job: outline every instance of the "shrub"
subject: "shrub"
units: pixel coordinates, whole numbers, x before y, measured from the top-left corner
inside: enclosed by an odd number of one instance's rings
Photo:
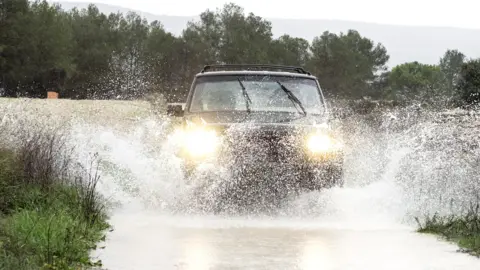
[[[73,157],[74,149],[67,144],[67,137],[58,129],[50,130],[37,131],[23,132],[19,136],[19,145],[13,145],[12,150],[0,149],[0,269],[37,269],[41,267],[49,269],[71,269],[78,266],[88,266],[97,265],[89,259],[89,251],[96,247],[96,243],[104,238],[103,231],[109,227],[106,221],[105,202],[95,189],[100,178],[95,166],[98,160],[96,155],[87,167],[75,162]]]

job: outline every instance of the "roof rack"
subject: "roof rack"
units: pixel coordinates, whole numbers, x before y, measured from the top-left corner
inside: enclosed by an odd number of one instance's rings
[[[201,73],[204,73],[213,69],[219,69],[228,70],[237,69],[250,70],[254,69],[261,70],[265,70],[267,69],[281,71],[292,71],[303,74],[311,75],[312,74],[301,67],[291,66],[278,65],[258,64],[215,64],[213,65],[207,65],[202,69]]]

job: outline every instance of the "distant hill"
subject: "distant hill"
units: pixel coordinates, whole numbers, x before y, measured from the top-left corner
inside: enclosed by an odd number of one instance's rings
[[[405,26],[378,24],[361,22],[332,20],[311,20],[265,18],[272,22],[272,30],[275,37],[285,34],[306,39],[312,41],[315,36],[319,36],[326,30],[337,33],[345,32],[349,29],[354,29],[359,31],[361,35],[369,38],[376,42],[381,42],[387,49],[390,56],[389,67],[406,62],[415,61],[430,64],[436,64],[447,49],[457,49],[471,58],[480,58],[480,29],[469,29],[442,27],[418,26]],[[197,20],[199,16],[176,16],[158,15],[105,4],[96,4],[100,11],[105,13],[134,11],[144,17],[149,21],[157,20],[163,23],[166,30],[176,35],[180,35],[186,26],[188,21]],[[87,7],[89,3],[59,2],[65,10],[75,7],[82,9]]]

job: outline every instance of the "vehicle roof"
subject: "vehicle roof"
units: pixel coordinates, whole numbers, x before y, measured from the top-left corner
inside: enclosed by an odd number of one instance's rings
[[[277,71],[265,71],[261,70],[257,71],[247,70],[237,70],[233,71],[231,70],[229,71],[217,71],[201,72],[196,74],[196,77],[213,76],[218,76],[239,75],[260,75],[281,76],[298,77],[312,79],[317,79],[315,76],[311,75],[293,72]]]

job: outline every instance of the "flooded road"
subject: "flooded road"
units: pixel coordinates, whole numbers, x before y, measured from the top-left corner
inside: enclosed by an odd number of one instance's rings
[[[102,156],[129,174],[107,176],[103,183],[116,187],[115,191],[105,187],[104,193],[121,200],[121,207],[114,211],[111,221],[115,230],[107,235],[106,248],[94,254],[103,261],[105,269],[200,269],[327,269],[444,270],[480,269],[480,259],[458,252],[458,247],[435,236],[417,233],[414,218],[437,212],[446,214],[459,211],[463,204],[470,200],[470,195],[478,191],[478,182],[472,181],[478,174],[475,163],[469,165],[456,163],[466,158],[465,143],[452,141],[450,134],[458,131],[459,125],[430,123],[393,134],[361,130],[357,133],[352,132],[353,146],[347,156],[345,169],[346,187],[339,189],[333,189],[318,193],[305,194],[292,200],[274,215],[219,216],[193,211],[180,215],[169,206],[184,189],[177,162],[166,147],[154,152],[138,138],[144,138],[141,132],[126,137],[107,132],[97,131],[95,150],[108,147]],[[118,179],[127,180],[128,185],[120,183]],[[194,197],[186,197],[192,206]],[[452,172],[452,164],[460,168]],[[472,159],[479,153],[471,151]]]
[[[234,219],[226,220],[202,217],[194,218],[174,218],[146,212],[134,213],[126,211],[116,214],[112,221],[115,225],[115,231],[110,234],[107,248],[98,253],[102,259],[106,269],[166,269],[202,270],[239,269],[302,269],[307,270],[320,269],[324,270],[337,269],[348,270],[352,269],[427,270],[446,269],[451,270],[480,269],[480,259],[456,252],[457,246],[438,241],[436,237],[428,235],[420,235],[408,227],[398,226],[359,228],[319,222],[297,222],[290,220],[248,220]]]
[[[195,203],[193,197],[185,197],[184,211],[176,211],[175,205],[186,189],[178,163],[168,145],[164,145],[168,123],[143,116],[148,114],[146,108],[138,118],[132,120],[121,113],[136,114],[139,109],[121,110],[121,106],[132,107],[121,103],[118,108],[104,105],[114,111],[104,123],[90,120],[90,114],[71,123],[70,143],[78,149],[78,160],[86,165],[91,155],[96,152],[101,160],[99,190],[114,205],[110,221],[115,231],[108,233],[104,248],[92,253],[92,257],[102,260],[104,269],[112,270],[135,269],[199,269],[324,269],[447,270],[480,269],[480,259],[458,252],[457,245],[446,242],[435,236],[419,234],[414,219],[437,212],[444,214],[457,213],[479,193],[478,171],[480,151],[475,145],[479,143],[480,114],[452,120],[426,116],[436,121],[421,121],[414,115],[402,120],[382,121],[381,128],[375,130],[361,120],[354,119],[344,125],[349,128],[350,143],[345,163],[345,188],[307,194],[293,200],[273,214],[252,213],[247,216],[217,216],[188,208]],[[38,112],[30,105],[18,107],[18,114],[10,108],[12,117],[1,121],[18,124],[29,119],[39,124],[48,123],[49,113],[45,113],[45,120],[38,118]],[[25,117],[17,120],[21,111]],[[75,107],[69,103],[64,108]]]

